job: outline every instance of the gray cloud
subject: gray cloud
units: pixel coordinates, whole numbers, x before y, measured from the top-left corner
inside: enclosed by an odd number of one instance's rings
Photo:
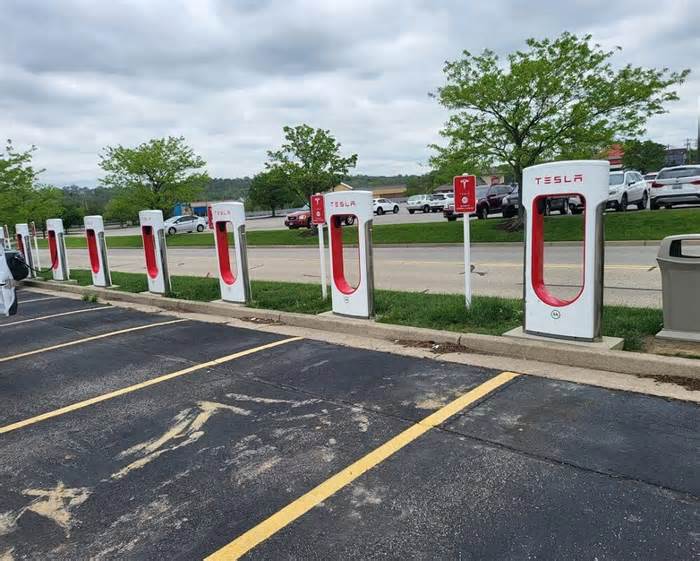
[[[466,49],[476,52],[488,47],[502,54],[523,47],[525,37],[555,36],[562,31],[589,32],[606,47],[623,46],[618,62],[678,69],[695,66],[700,48],[700,15],[690,0],[664,2],[584,0],[572,3],[549,0],[532,3],[502,0],[483,2],[412,0],[363,0],[328,2],[320,0],[201,0],[197,2],[124,0],[116,2],[3,0],[0,21],[0,134],[12,138],[18,146],[38,145],[37,164],[47,169],[43,179],[61,184],[77,181],[93,184],[99,176],[98,153],[107,144],[135,144],[155,136],[181,133],[208,162],[212,176],[250,175],[261,169],[268,149],[282,142],[282,125],[304,122],[332,130],[346,150],[359,153],[359,173],[421,173],[446,114],[427,94],[442,84],[442,64]],[[677,146],[695,134],[700,76],[695,75],[678,91],[682,99],[649,123],[649,137]]]

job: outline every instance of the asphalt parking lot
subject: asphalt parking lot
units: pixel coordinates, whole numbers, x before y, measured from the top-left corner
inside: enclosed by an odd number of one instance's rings
[[[438,361],[343,347],[317,341],[74,300],[22,290],[19,315],[0,320],[0,559],[245,559],[666,560],[697,559],[700,554],[700,410],[698,404]]]

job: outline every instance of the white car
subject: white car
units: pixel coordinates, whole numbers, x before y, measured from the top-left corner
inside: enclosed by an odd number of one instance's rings
[[[646,209],[649,198],[649,191],[647,183],[641,174],[636,171],[612,171],[609,176],[609,195],[606,207],[615,209],[619,211],[626,211],[630,204],[635,204],[639,210]]]
[[[686,165],[663,168],[658,174],[651,185],[651,195],[650,208],[655,211],[661,207],[670,208],[676,204],[700,204],[700,165]]]
[[[424,194],[419,195],[415,195],[408,198],[407,203],[407,208],[409,213],[412,214],[417,211],[422,211],[423,213],[427,213],[431,212],[431,208],[430,195]]]
[[[165,232],[169,235],[184,232],[203,232],[207,227],[207,220],[202,217],[190,215],[184,216],[174,216],[164,221],[164,226]]]
[[[392,212],[395,214],[399,212],[399,205],[393,202],[388,199],[382,198],[373,199],[373,211],[378,215],[382,215],[386,213]]]

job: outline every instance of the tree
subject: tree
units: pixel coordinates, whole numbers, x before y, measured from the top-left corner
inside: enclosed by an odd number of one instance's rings
[[[36,180],[41,171],[33,167],[32,162],[33,153],[37,148],[33,146],[25,151],[17,151],[14,147],[11,140],[7,140],[4,151],[0,153],[0,228],[4,223],[13,226],[17,223],[27,221],[27,207],[34,194]]]
[[[488,49],[476,56],[465,50],[461,58],[444,65],[446,85],[438,89],[435,95],[441,105],[453,112],[440,134],[448,141],[446,146],[431,146],[437,151],[430,163],[438,170],[452,168],[452,172],[487,168],[497,164],[506,164],[518,183],[522,185],[522,172],[525,167],[548,160],[592,157],[611,144],[616,137],[634,137],[643,133],[646,121],[651,116],[665,112],[664,105],[679,98],[671,88],[685,81],[689,71],[671,72],[667,69],[647,69],[628,65],[616,70],[609,61],[616,51],[605,51],[597,44],[591,44],[591,35],[579,36],[566,32],[555,39],[527,39],[528,49],[509,54],[505,65],[494,52]]]
[[[41,230],[45,237],[46,233],[46,221],[51,218],[57,218],[62,217],[64,211],[63,202],[63,194],[61,189],[51,186],[37,186],[32,193],[24,209],[26,220],[35,222],[37,229]]]
[[[102,185],[116,189],[112,211],[117,208],[124,214],[135,215],[142,209],[160,209],[167,216],[177,202],[189,202],[199,196],[203,188],[210,181],[206,171],[198,171],[206,166],[205,161],[194,153],[193,149],[186,145],[184,137],[170,137],[150,140],[134,148],[120,146],[106,147],[100,157],[100,166],[107,174],[101,179]]]
[[[285,142],[278,151],[268,151],[269,160],[265,166],[270,170],[280,170],[288,179],[290,188],[303,202],[308,202],[312,194],[332,190],[347,174],[349,169],[356,166],[358,155],[354,154],[347,157],[340,156],[341,144],[331,135],[329,130],[315,129],[305,124],[294,127],[284,126]]]
[[[666,149],[664,145],[649,140],[645,141],[634,140],[630,140],[624,143],[624,151],[622,161],[623,167],[640,171],[642,173],[646,173],[652,171],[657,171],[664,166],[666,154]]]
[[[249,190],[247,199],[253,206],[265,209],[271,209],[273,218],[275,215],[275,210],[281,208],[290,203],[294,196],[289,187],[289,181],[285,173],[279,168],[273,168],[256,175],[253,179]]]

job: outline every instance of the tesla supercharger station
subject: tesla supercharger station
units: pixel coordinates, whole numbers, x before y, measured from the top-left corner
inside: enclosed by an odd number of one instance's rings
[[[608,161],[592,160],[547,163],[527,168],[523,172],[522,200],[525,218],[525,246],[524,289],[525,311],[524,332],[528,334],[575,340],[592,341],[600,339],[603,291],[604,241],[603,213],[608,196],[609,166]],[[585,205],[583,255],[583,277],[579,293],[571,299],[562,299],[550,293],[544,281],[544,226],[545,198],[559,196],[580,196]]]
[[[159,210],[144,210],[139,212],[139,218],[143,243],[149,292],[162,295],[170,292],[170,281],[167,263],[167,250],[166,246],[163,213]]]
[[[111,275],[108,263],[105,237],[103,217],[98,215],[84,217],[84,224],[93,283],[94,286],[106,288],[111,286]]]
[[[368,318],[374,316],[374,300],[373,295],[374,287],[372,250],[373,194],[369,191],[346,191],[329,193],[324,196],[326,220],[329,226],[329,243],[332,281],[331,288],[333,313],[346,316]],[[344,261],[343,224],[348,215],[354,216],[358,231],[359,257],[359,278],[357,286],[353,287],[347,280]]]
[[[46,222],[51,268],[53,279],[57,281],[65,281],[69,279],[69,269],[67,261],[65,243],[65,233],[62,219],[48,219]]]
[[[29,226],[26,222],[21,224],[16,224],[15,228],[17,245],[17,249],[22,255],[29,268],[29,276],[33,278],[37,277],[36,268],[36,260],[34,257],[34,251],[32,246]]]
[[[223,301],[246,304],[250,302],[251,294],[247,258],[247,249],[245,229],[245,212],[243,203],[235,202],[214,203],[211,208],[211,220],[214,228],[215,246],[218,264],[221,296]],[[230,224],[234,242],[235,262],[235,271],[231,265],[228,233]]]

